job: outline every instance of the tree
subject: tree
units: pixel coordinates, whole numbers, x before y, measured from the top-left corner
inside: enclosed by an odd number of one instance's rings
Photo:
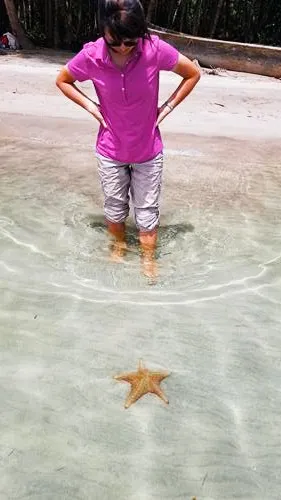
[[[153,18],[153,14],[155,13],[158,1],[159,0],[150,0],[147,11],[147,20],[150,24],[151,23]]]
[[[30,49],[34,48],[32,43],[27,37],[22,27],[18,18],[14,0],[4,0],[4,2],[12,31],[17,37],[19,42],[23,49]]]
[[[214,37],[224,40],[281,46],[281,0],[271,0],[141,0],[149,23],[168,29],[202,37]],[[99,34],[97,23],[97,16],[99,0],[0,0],[0,33],[6,31],[9,24],[12,30],[16,32],[21,45],[25,48],[31,47],[28,37],[38,46],[62,48],[77,50],[88,40],[95,40]]]
[[[214,35],[217,27],[221,12],[222,7],[224,3],[224,0],[218,0],[215,16],[214,21],[211,28],[210,33],[210,37],[211,39]]]

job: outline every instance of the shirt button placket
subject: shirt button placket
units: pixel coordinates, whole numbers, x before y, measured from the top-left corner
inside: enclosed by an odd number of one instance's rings
[[[125,100],[125,77],[124,73],[121,73],[122,83],[121,81],[122,87],[122,92],[124,100]]]

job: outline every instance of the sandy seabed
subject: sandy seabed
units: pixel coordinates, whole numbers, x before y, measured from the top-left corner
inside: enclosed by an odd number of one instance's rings
[[[281,470],[280,384],[281,378],[281,265],[280,80],[219,70],[217,76],[204,73],[196,89],[162,124],[166,155],[158,256],[160,275],[158,284],[151,288],[140,274],[136,235],[132,221],[129,225],[129,241],[136,251],[129,254],[123,266],[108,261],[107,238],[103,223],[102,199],[93,152],[97,125],[91,117],[60,94],[54,83],[58,70],[72,54],[42,51],[0,56],[0,251],[1,316],[0,327],[0,418],[1,440],[0,463],[0,499],[69,500],[189,500],[196,495],[197,500],[280,500]],[[129,387],[113,380],[115,374],[136,369],[140,357],[150,369],[171,371],[162,386],[170,401],[168,408],[154,396],[146,396],[125,412],[123,405]],[[160,101],[167,99],[180,80],[175,74],[161,74]],[[80,86],[93,96],[90,83]]]

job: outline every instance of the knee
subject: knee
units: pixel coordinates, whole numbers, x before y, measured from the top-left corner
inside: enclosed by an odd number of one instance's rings
[[[128,203],[121,202],[120,200],[112,199],[111,200],[110,198],[105,201],[104,206],[104,210],[106,219],[112,222],[118,223],[123,222],[125,221],[128,216],[129,212],[129,207]]]
[[[151,232],[155,230],[158,226],[159,224],[159,209],[156,207],[150,208],[152,207],[148,208],[140,209],[135,209],[135,213],[136,225],[139,231],[144,232]]]

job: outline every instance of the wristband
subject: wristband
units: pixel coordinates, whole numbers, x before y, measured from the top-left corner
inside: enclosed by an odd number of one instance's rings
[[[172,111],[173,111],[174,108],[172,104],[170,104],[167,100],[165,103],[165,106],[169,108],[171,112]]]

